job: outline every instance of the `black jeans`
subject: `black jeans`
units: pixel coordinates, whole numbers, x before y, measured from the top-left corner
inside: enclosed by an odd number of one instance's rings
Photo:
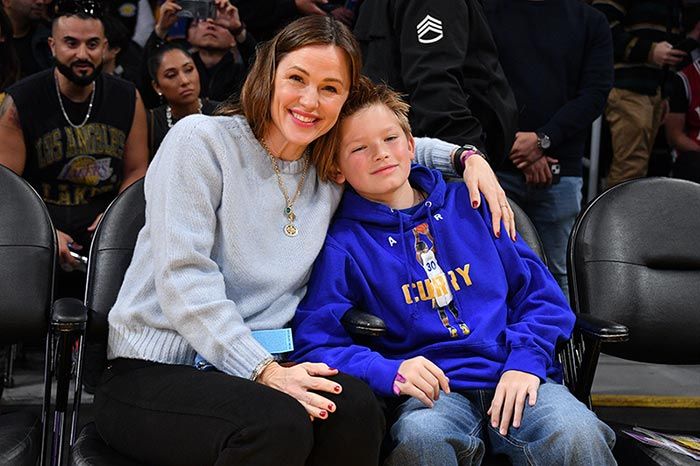
[[[112,448],[133,459],[151,465],[338,465],[358,466],[378,464],[380,447],[385,429],[385,421],[379,403],[367,385],[351,376],[340,374],[331,378],[344,386],[341,395],[323,393],[338,406],[327,420],[311,421],[300,403],[286,394],[258,383],[219,372],[201,372],[190,366],[162,364],[138,360],[117,359],[109,363],[98,386],[95,399],[95,420],[99,434]]]

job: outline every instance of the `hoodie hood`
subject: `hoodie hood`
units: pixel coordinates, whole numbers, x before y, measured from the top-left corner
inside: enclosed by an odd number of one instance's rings
[[[428,194],[422,205],[403,210],[393,209],[383,204],[368,200],[362,197],[351,187],[347,187],[335,216],[335,220],[346,220],[359,221],[385,227],[396,227],[402,222],[412,226],[414,222],[424,219],[429,210],[435,210],[441,208],[445,201],[446,185],[440,172],[429,169],[421,165],[414,164],[409,175],[409,181],[412,186]]]

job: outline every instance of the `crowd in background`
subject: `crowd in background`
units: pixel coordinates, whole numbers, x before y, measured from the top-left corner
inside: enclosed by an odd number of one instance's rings
[[[298,64],[280,86],[274,69],[293,53],[313,71],[326,57],[316,49],[314,61],[304,61],[309,49],[290,47],[274,56],[262,43],[295,18],[322,14],[337,36],[345,35],[358,53],[349,31],[337,23],[351,27],[364,55],[362,73],[374,81],[384,82],[408,98],[411,131],[417,136],[437,138],[452,144],[440,168],[463,175],[469,156],[481,155],[490,163],[508,197],[518,203],[531,218],[541,236],[551,272],[563,292],[568,294],[566,252],[569,233],[581,208],[585,158],[591,123],[602,115],[609,133],[610,168],[603,187],[612,187],[627,180],[657,173],[652,156],[661,143],[672,161],[664,174],[700,181],[700,65],[697,61],[700,15],[694,2],[677,0],[374,0],[334,2],[330,0],[167,0],[156,3],[139,0],[3,0],[0,15],[0,163],[29,181],[46,203],[57,232],[60,267],[56,279],[56,295],[82,297],[86,283],[79,256],[87,255],[92,235],[110,201],[144,174],[152,161],[149,180],[156,179],[159,166],[164,188],[177,178],[176,190],[151,188],[150,207],[165,218],[177,209],[157,209],[158,198],[165,206],[179,195],[184,203],[202,158],[215,144],[204,138],[192,151],[179,150],[191,143],[187,120],[166,135],[179,120],[193,114],[250,114],[238,102],[239,92],[270,103],[253,108],[263,122],[289,113],[302,123],[315,123],[315,116],[293,110],[287,102],[307,99],[306,92],[328,95],[339,113],[342,107],[337,76],[308,91],[301,84],[311,73]],[[130,326],[133,310],[162,317],[151,269],[137,265],[122,289],[127,303],[109,322],[121,325],[124,349],[141,337]],[[237,132],[217,124],[234,119],[189,118],[211,125],[210,137],[228,136],[221,158],[231,161],[228,151],[238,143],[243,156],[253,147],[256,126]],[[306,159],[295,195],[289,198],[275,157],[262,136],[259,149],[267,151],[286,204],[284,234],[291,239],[298,234],[293,207],[303,185],[311,156]],[[254,381],[269,367],[278,370],[273,358],[256,355],[239,372]],[[251,184],[248,193],[260,187],[250,160],[242,157],[236,174]],[[157,242],[159,227],[151,225],[136,264],[152,264],[149,241]],[[149,359],[123,350],[117,372],[145,369],[128,361]],[[248,265],[273,258],[260,235]],[[210,185],[192,191],[196,200],[203,190],[243,206],[243,198],[220,193]],[[196,228],[185,228],[181,244],[163,242],[179,253]],[[307,28],[284,38],[289,43],[302,40]],[[97,374],[87,373],[84,386],[94,388]],[[327,404],[317,417],[325,419],[337,406]],[[293,252],[307,261],[309,269],[314,257],[301,250]],[[331,127],[335,121],[322,112],[317,120]],[[256,54],[276,57],[259,60],[245,81]],[[245,222],[232,215],[227,232]],[[144,300],[137,283],[144,284],[153,301]],[[499,217],[492,217],[496,238],[500,238]],[[328,225],[319,223],[315,237],[322,238]],[[173,381],[189,396],[193,386]],[[176,365],[182,366],[192,354],[183,352]],[[167,323],[143,327],[165,332]],[[208,242],[198,230],[192,243]],[[285,326],[297,306],[293,304],[282,322]],[[656,137],[665,123],[667,142]],[[210,159],[212,172],[220,169],[219,160]],[[359,75],[355,60],[345,68]],[[324,146],[304,141],[312,152]],[[463,322],[459,329],[465,337],[471,332]],[[272,199],[259,189],[256,193],[267,202]],[[288,279],[291,269],[276,267]],[[253,195],[245,200],[251,206],[259,200]],[[320,208],[318,196],[307,207]],[[498,208],[511,212],[504,198]],[[205,205],[219,208],[215,198]],[[152,308],[136,309],[143,301]],[[136,275],[146,269],[147,280]],[[179,291],[165,294],[180,299]],[[243,186],[239,179],[228,188]]]
[[[700,13],[697,2],[677,0],[572,0],[567,2],[490,0],[442,0],[426,3],[408,0],[255,0],[209,1],[210,13],[199,19],[175,0],[106,0],[102,5],[92,0],[3,0],[0,12],[0,104],[11,86],[61,64],[57,54],[49,45],[55,11],[77,4],[98,8],[107,43],[104,53],[89,65],[102,74],[116,76],[131,84],[115,87],[103,105],[117,107],[136,92],[134,107],[127,112],[136,132],[125,130],[130,163],[139,174],[153,157],[170,127],[183,117],[194,113],[213,114],[220,102],[236,100],[258,45],[294,19],[306,15],[330,15],[352,28],[363,49],[364,73],[376,81],[384,81],[408,96],[413,133],[474,147],[487,155],[508,195],[526,209],[543,237],[553,272],[566,292],[565,248],[570,228],[580,209],[584,159],[591,122],[603,113],[606,131],[602,152],[610,167],[603,188],[652,173],[700,181],[700,67],[697,63]],[[59,92],[60,108],[67,116],[89,114],[93,104],[89,92],[76,99],[61,88]],[[63,244],[64,268],[71,269],[77,265],[65,246],[86,243],[97,219],[85,217],[80,233],[70,231]],[[47,202],[73,208],[83,201],[79,192],[71,199],[49,195],[48,184],[33,183]],[[26,129],[44,116],[18,111],[24,148],[30,152],[35,144]],[[26,166],[5,163],[29,179],[32,175],[31,153]],[[122,175],[107,196],[111,199],[124,185]]]

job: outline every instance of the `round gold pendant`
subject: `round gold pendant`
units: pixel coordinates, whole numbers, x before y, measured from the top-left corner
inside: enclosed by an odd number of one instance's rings
[[[296,226],[292,224],[289,224],[285,226],[283,230],[285,235],[289,237],[296,237],[298,234],[298,230]]]

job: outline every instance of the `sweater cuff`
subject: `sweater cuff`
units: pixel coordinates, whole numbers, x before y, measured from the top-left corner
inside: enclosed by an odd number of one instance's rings
[[[374,392],[383,397],[395,397],[393,390],[393,384],[399,368],[403,360],[391,360],[378,356],[367,366],[365,381],[367,381]]]
[[[546,370],[548,365],[546,359],[541,352],[525,347],[516,347],[511,349],[502,372],[510,370],[515,370],[532,374],[540,378],[541,382],[546,381]]]
[[[250,333],[239,336],[235,343],[235,347],[225,354],[222,363],[223,367],[218,368],[228,374],[250,379],[256,368],[265,360],[272,356]]]
[[[454,152],[459,146],[440,140],[435,140],[436,142],[430,149],[431,167],[440,171],[443,175],[450,176],[460,177],[462,173],[455,170],[455,166],[453,160],[453,156]]]

